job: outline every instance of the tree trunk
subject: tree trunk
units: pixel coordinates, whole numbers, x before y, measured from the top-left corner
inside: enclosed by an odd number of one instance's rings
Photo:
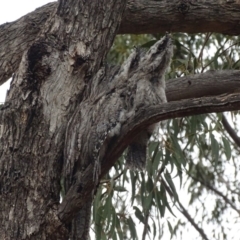
[[[70,232],[69,224],[75,217],[69,216],[68,222],[59,220],[57,216],[60,198],[60,184],[63,165],[80,150],[78,145],[72,145],[71,139],[67,138],[69,134],[74,134],[74,127],[78,128],[81,122],[75,122],[73,127],[69,127],[77,114],[81,103],[86,104],[93,82],[93,78],[104,60],[111,46],[121,21],[121,17],[127,1],[119,0],[115,1],[111,0],[91,1],[70,0],[68,1],[59,1],[58,7],[54,10],[35,40],[23,54],[19,68],[14,75],[4,108],[1,112],[1,123],[3,127],[0,150],[0,192],[1,196],[0,207],[0,239],[69,239],[70,235],[74,239],[80,239],[79,235],[83,234],[81,239],[86,239],[88,233],[83,229],[83,233],[73,236]],[[67,182],[66,186],[68,189],[76,170],[76,166],[68,166],[71,171],[63,177]],[[89,210],[83,209],[84,215],[89,214]],[[65,146],[70,147],[68,157]],[[84,229],[88,224],[89,219],[85,220]]]

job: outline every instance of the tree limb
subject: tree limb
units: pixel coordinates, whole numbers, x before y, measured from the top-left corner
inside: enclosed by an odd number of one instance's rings
[[[201,74],[189,75],[188,76],[175,79],[171,79],[166,82],[166,93],[168,101],[177,101],[183,99],[196,98],[208,96],[214,96],[222,94],[233,93],[240,92],[240,70],[223,70],[215,71],[211,70]]]
[[[175,32],[200,33],[203,32],[215,32],[232,35],[239,35],[240,31],[239,25],[240,19],[239,10],[240,12],[240,3],[225,1],[226,2],[212,0],[210,1],[181,1],[177,0],[171,1],[156,1],[136,0],[138,1],[129,0],[127,6],[123,20],[118,33],[121,34],[165,33],[166,31]],[[45,5],[26,15],[14,22],[4,24],[0,26],[0,85],[10,78],[11,74],[15,72],[20,62],[23,53],[36,38],[53,10],[58,3],[54,2]]]
[[[123,21],[119,30],[119,34],[126,33],[136,34],[149,33],[163,33],[167,31],[176,32],[198,33],[203,32],[215,32],[232,35],[238,35],[240,31],[236,26],[239,26],[239,21],[240,17],[239,15],[240,5],[239,1],[228,1],[212,0],[206,1],[202,0],[198,1],[186,1],[182,0],[164,1],[154,1],[136,0],[138,1],[129,0]]]
[[[176,79],[171,79],[166,82],[166,92],[167,98],[169,102],[174,101],[178,101],[184,99],[198,98],[200,97],[215,96],[223,94],[227,94],[240,92],[240,70],[220,70],[218,71],[210,71],[200,74],[191,75],[184,77]],[[226,107],[223,111],[229,111]],[[214,113],[214,108],[213,111]]]

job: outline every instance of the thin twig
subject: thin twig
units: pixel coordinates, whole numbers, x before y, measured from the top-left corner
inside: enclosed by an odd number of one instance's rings
[[[227,189],[232,193],[238,195],[240,195],[240,191],[236,191],[232,189],[229,183],[229,181],[226,181],[222,176],[218,176],[218,181],[225,184]]]
[[[123,175],[124,171],[122,171],[122,172],[113,178],[112,179],[108,179],[100,180],[100,184],[107,183],[108,183],[113,180],[115,181]]]
[[[192,218],[188,212],[179,201],[178,199],[178,203],[181,209],[178,208],[178,209],[187,219],[194,227],[197,230],[204,240],[208,240],[208,239],[202,228],[201,228],[195,223],[193,218]]]
[[[150,209],[148,209],[145,217],[144,223],[144,227],[143,231],[142,240],[145,240],[146,238],[147,233],[148,229],[148,225],[149,213]]]
[[[219,196],[223,198],[226,203],[228,203],[240,216],[240,210],[236,208],[236,206],[224,195],[223,194],[223,193],[219,191],[205,181],[200,180],[199,178],[195,178],[195,177],[188,173],[189,176],[194,180],[200,183],[204,186],[206,187],[210,190],[211,190]]]
[[[187,219],[198,232],[204,240],[209,240],[204,232],[202,228],[200,228],[194,220],[183,206],[179,200],[179,198],[174,198],[172,191],[170,189],[164,180],[165,179],[161,179],[161,182],[164,186],[166,190],[172,199],[173,197],[176,202],[177,202],[180,207],[180,208],[176,206],[177,208]]]
[[[233,128],[230,125],[224,114],[222,114],[222,123],[225,129],[236,144],[239,148],[240,146],[240,139]]]
[[[200,62],[201,60],[201,66],[203,69],[203,61],[202,63],[203,59],[203,57],[202,59],[204,49],[209,39],[212,34],[213,33],[207,33],[203,44],[199,54],[197,62]]]

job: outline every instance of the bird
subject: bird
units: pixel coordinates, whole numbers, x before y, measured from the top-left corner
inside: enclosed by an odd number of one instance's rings
[[[136,113],[140,108],[147,108],[147,107],[167,102],[165,91],[165,74],[168,69],[169,68],[173,53],[173,48],[171,36],[167,33],[162,39],[158,41],[147,51],[141,51],[141,49],[136,49],[135,57],[129,65],[132,66],[137,66],[138,70],[134,72],[129,80],[131,86],[135,86],[131,89],[135,91],[130,94],[132,98],[134,112]],[[139,170],[141,171],[145,169],[147,158],[147,149],[148,141],[156,129],[159,124],[154,124],[149,126],[145,129],[138,133],[134,139],[128,147],[126,155],[126,164],[127,168],[134,170]]]

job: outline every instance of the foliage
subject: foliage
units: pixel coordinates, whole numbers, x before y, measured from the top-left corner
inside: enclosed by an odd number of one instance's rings
[[[238,159],[239,147],[228,134],[222,123],[223,114],[196,115],[180,119],[173,119],[162,123],[159,131],[151,140],[149,144],[149,160],[145,172],[135,172],[125,169],[123,155],[108,175],[102,181],[96,195],[93,207],[93,222],[92,227],[97,239],[161,239],[163,235],[169,239],[184,239],[187,235],[189,239],[232,239],[238,229],[240,209],[239,178],[238,170],[240,166]],[[214,69],[240,69],[239,46],[240,38],[211,33],[190,35],[179,33],[173,35],[175,48],[171,68],[166,79],[175,78],[186,75],[200,73]],[[153,44],[162,35],[124,35],[117,36],[108,57],[108,61],[112,64],[121,63],[128,55],[134,46],[139,46],[147,48]],[[227,119],[233,123],[236,130],[237,128],[238,112],[227,113]]]

